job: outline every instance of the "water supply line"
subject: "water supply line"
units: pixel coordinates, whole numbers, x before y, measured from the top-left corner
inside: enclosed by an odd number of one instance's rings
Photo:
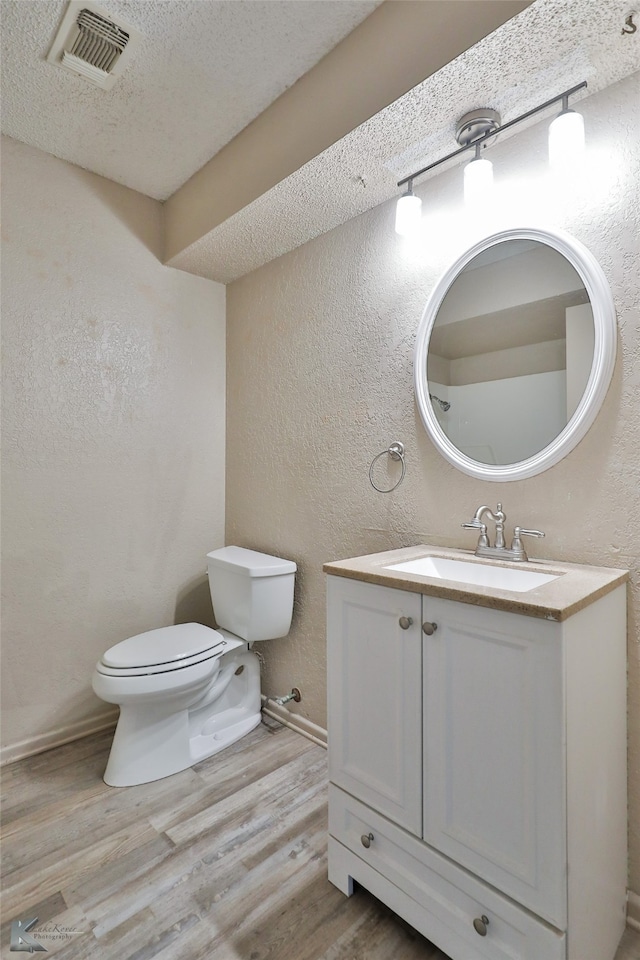
[[[301,695],[300,690],[294,686],[289,694],[279,697],[271,697],[267,696],[265,699],[265,706],[270,702],[276,703],[277,705],[282,706],[291,701],[300,702],[301,700]]]

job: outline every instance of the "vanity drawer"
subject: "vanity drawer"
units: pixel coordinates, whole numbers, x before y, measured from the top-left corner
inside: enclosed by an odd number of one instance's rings
[[[330,874],[345,872],[383,900],[424,935],[456,960],[566,960],[566,940],[564,934],[550,927],[432,849],[333,785],[329,787],[329,832],[335,840],[330,843]],[[474,929],[473,921],[488,918],[485,937]]]

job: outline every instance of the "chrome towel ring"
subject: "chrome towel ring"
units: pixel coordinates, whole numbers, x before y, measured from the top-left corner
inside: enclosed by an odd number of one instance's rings
[[[389,447],[374,457],[371,463],[369,471],[369,479],[372,486],[376,491],[384,494],[392,492],[401,484],[405,476],[406,471],[405,454],[404,445],[398,441],[393,441]],[[395,484],[391,487],[387,489],[383,489],[376,485],[373,478],[374,467],[377,461],[386,454],[396,461],[401,461],[401,475]]]

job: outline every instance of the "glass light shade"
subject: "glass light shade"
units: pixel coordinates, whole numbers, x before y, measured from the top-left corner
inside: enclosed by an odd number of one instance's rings
[[[493,186],[493,164],[485,158],[476,158],[469,162],[464,169],[464,198],[466,204],[476,206],[487,200]]]
[[[407,237],[415,235],[419,230],[421,223],[421,212],[422,202],[420,198],[409,192],[407,192],[398,199],[396,209],[395,230],[399,235]]]
[[[585,139],[584,132],[584,123],[582,115],[572,110],[565,110],[554,119],[549,128],[549,160],[552,169],[571,172],[579,162],[584,152]]]

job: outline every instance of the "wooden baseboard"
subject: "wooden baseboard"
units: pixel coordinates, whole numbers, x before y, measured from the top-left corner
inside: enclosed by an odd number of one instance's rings
[[[118,710],[85,719],[56,729],[44,734],[29,738],[14,744],[0,748],[0,766],[12,763],[30,756],[41,753],[75,740],[113,728],[117,722]]]
[[[628,891],[627,898],[627,924],[636,931],[640,932],[640,896],[632,891]]]
[[[315,724],[303,717],[290,711],[284,706],[279,705],[262,695],[262,712],[272,718],[282,723],[316,743],[326,748],[327,744],[327,731],[323,728]]]

